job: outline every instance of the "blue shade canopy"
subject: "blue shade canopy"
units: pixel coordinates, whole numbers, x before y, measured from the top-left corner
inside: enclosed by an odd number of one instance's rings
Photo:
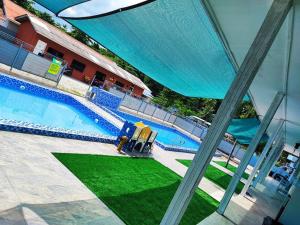
[[[61,11],[75,5],[88,1],[89,0],[36,0],[34,1],[43,6],[52,12],[57,15]]]
[[[87,18],[64,18],[70,23],[83,31],[98,42],[150,77],[167,87],[186,96],[223,99],[235,75],[233,67],[227,56],[221,41],[216,33],[210,20],[200,0],[155,0],[143,5],[116,13],[94,16]],[[43,1],[45,6],[51,10],[52,1]],[[70,1],[63,0],[59,4],[65,7]]]
[[[229,127],[228,126],[227,132],[236,138],[239,143],[242,144],[250,144],[251,141],[255,135],[260,125],[260,121],[258,119],[254,118],[251,118],[247,119],[232,119],[232,120]],[[267,141],[268,137],[267,135],[264,135],[261,141],[262,142],[263,142]]]

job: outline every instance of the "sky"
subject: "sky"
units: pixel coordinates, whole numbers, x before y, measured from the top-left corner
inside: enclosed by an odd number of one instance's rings
[[[60,16],[73,17],[82,17],[94,15],[101,14],[109,12],[125,7],[137,4],[146,1],[144,0],[121,0],[123,1],[115,0],[91,0],[91,1],[84,3],[78,5],[65,10],[59,14]],[[50,12],[50,11],[36,3],[35,2],[34,7],[40,11],[49,13],[53,17],[56,22],[63,25],[67,25],[68,29],[72,28],[69,24],[62,19],[59,18],[55,16],[56,15]]]

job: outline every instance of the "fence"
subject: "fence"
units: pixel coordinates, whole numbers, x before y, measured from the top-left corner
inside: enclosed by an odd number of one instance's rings
[[[154,104],[147,102],[142,99],[137,98],[123,92],[117,89],[112,88],[108,91],[119,97],[123,99],[120,105],[124,107],[134,111],[138,114],[141,113],[149,116],[152,118],[158,119],[176,126],[180,128],[185,131],[191,135],[193,135],[202,139],[206,136],[208,129],[209,128],[205,126],[188,119],[175,114]],[[234,144],[224,138],[220,144],[218,148],[223,152],[229,155],[231,152]],[[240,160],[243,158],[245,151],[238,143],[233,151],[233,156]],[[256,156],[254,155],[250,161],[250,165],[255,165],[256,161]]]
[[[60,79],[63,72],[65,66],[66,66],[64,61],[53,56],[49,54],[37,55],[32,52],[34,47],[16,38],[5,32],[0,31],[0,63],[9,66],[11,71],[14,69],[20,70],[50,80],[54,81],[58,83]],[[54,74],[49,73],[49,69],[52,64],[52,58],[54,58],[63,63],[62,64],[57,72]]]
[[[117,96],[122,98],[121,106],[125,107],[132,110],[136,111],[136,113],[142,113],[156,119],[158,119],[176,126],[184,130],[189,133],[201,138],[202,139],[204,138],[207,132],[207,127],[195,122],[179,116],[169,111],[168,110],[156,105],[134,97],[114,89],[112,92],[110,89],[110,93],[111,92]]]

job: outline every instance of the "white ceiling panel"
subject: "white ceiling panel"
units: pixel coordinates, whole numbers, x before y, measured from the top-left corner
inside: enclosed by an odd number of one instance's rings
[[[277,91],[282,91],[287,93],[287,98],[285,98],[277,112],[273,121],[268,130],[269,134],[274,130],[279,119],[287,120],[284,126],[285,132],[286,143],[291,146],[300,141],[300,1],[296,0],[293,8],[289,13],[274,42],[268,53],[266,58],[250,88],[249,92],[256,109],[261,118],[264,116]],[[238,66],[241,64],[263,21],[273,1],[271,0],[208,0],[204,2],[212,19],[216,25],[219,33],[228,49],[228,53],[232,55],[232,61]]]

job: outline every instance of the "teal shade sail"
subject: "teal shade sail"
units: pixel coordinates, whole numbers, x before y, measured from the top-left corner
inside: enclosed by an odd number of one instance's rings
[[[167,87],[185,96],[223,99],[235,75],[234,69],[227,55],[222,43],[215,30],[200,0],[157,0],[155,1],[150,1],[145,4],[115,13],[88,17],[86,18],[65,18],[67,21],[87,34],[96,41],[150,77]],[[50,9],[52,8],[52,1],[43,4]],[[62,0],[59,4],[66,6],[70,1]]]
[[[78,4],[88,1],[89,0],[35,0],[35,2],[41,5],[49,10],[55,14],[59,14],[59,12],[63,11],[63,10]]]
[[[256,118],[251,118],[247,119],[232,119],[230,125],[227,130],[227,133],[231,134],[236,140],[237,138],[238,143],[243,144],[250,144],[251,141],[255,135],[260,125],[260,121]],[[269,137],[265,134],[262,139],[261,142],[266,142],[268,138]]]

